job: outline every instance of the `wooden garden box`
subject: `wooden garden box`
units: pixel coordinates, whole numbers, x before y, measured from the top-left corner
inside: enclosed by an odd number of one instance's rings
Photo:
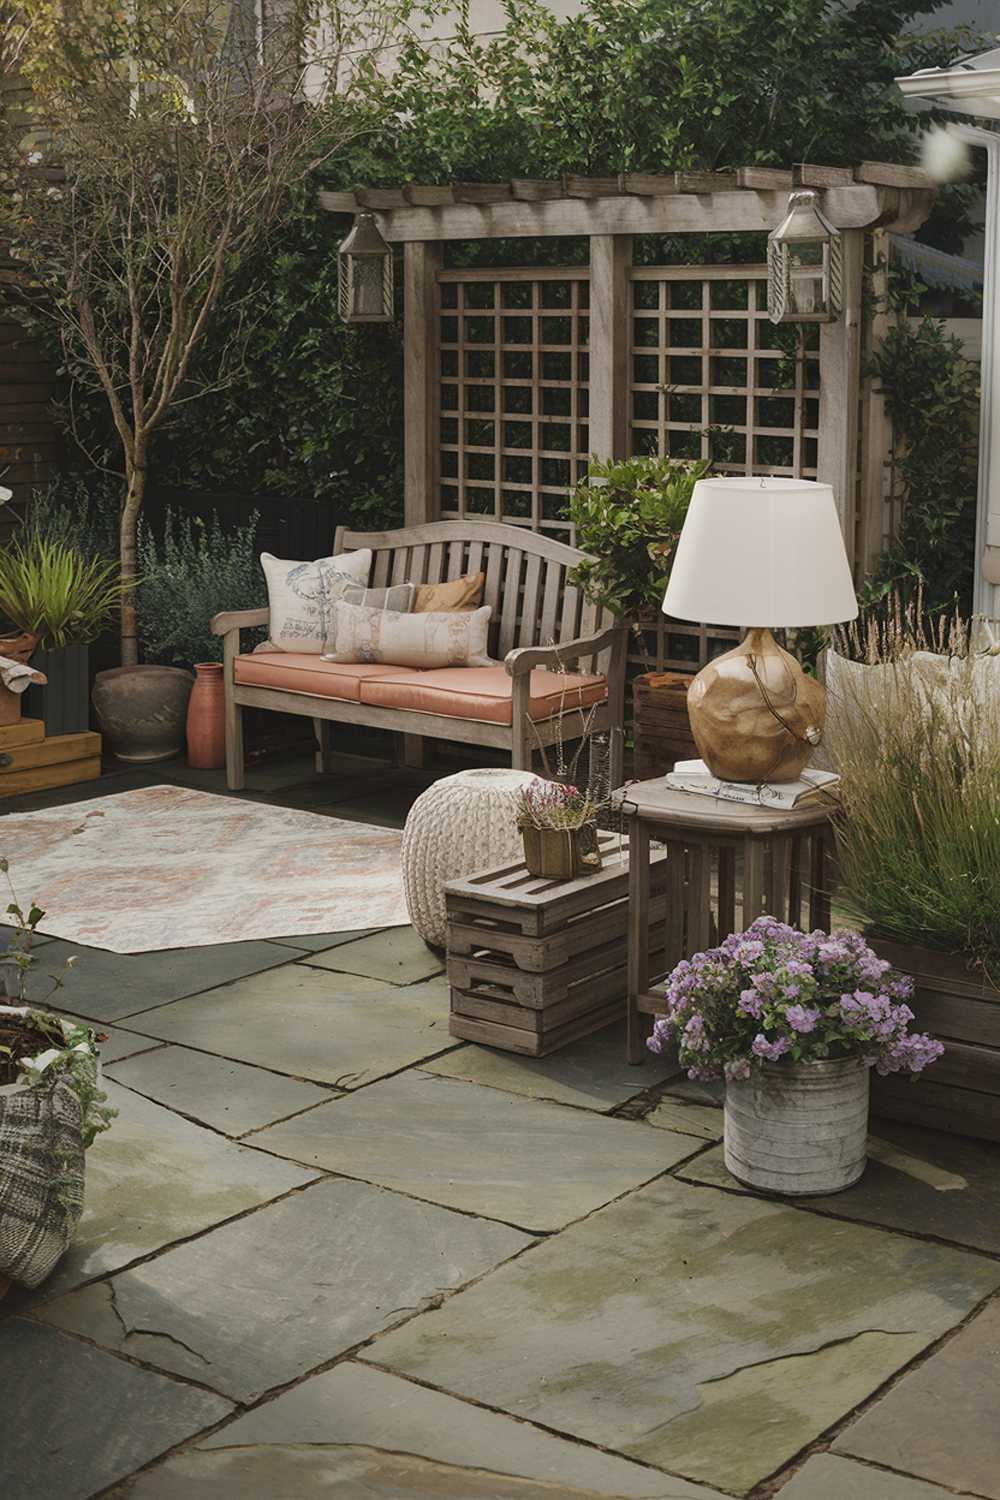
[[[563,880],[533,877],[522,861],[450,883],[445,892],[448,917],[448,974],[451,992],[450,1034],[525,1055],[542,1056],[625,1016],[626,987],[628,880],[627,853],[618,834],[600,834],[603,868],[596,874]],[[651,885],[656,933],[666,940],[666,853],[654,852]]]
[[[695,758],[699,755],[690,728],[687,706],[687,690],[692,679],[689,674],[677,672],[651,672],[638,675],[633,684],[633,704],[635,747],[635,777],[642,781],[670,772],[678,760]]]
[[[1000,1142],[1000,990],[983,974],[967,970],[961,959],[937,951],[880,939],[870,939],[872,948],[898,970],[915,976],[915,998],[910,1002],[915,1014],[914,1029],[928,1031],[943,1042],[947,1051],[914,1083],[900,1077],[873,1078],[872,1111],[892,1119]]]

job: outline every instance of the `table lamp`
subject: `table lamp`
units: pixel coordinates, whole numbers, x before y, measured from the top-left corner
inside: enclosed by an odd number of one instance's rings
[[[736,476],[698,480],[680,536],[662,611],[675,618],[750,628],[740,646],[713,660],[695,676],[687,694],[692,735],[710,772],[722,780],[755,783],[796,781],[821,738],[825,716],[825,691],[772,636],[771,628],[827,625],[856,618],[858,607],[831,486],[800,479]]]

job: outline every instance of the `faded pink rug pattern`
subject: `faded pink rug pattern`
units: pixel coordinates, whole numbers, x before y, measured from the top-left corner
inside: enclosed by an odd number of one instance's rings
[[[401,831],[166,785],[161,785],[38,812],[0,816],[0,855],[6,858],[22,906],[34,899],[46,914],[39,932],[118,953],[125,953],[407,924],[408,918],[401,877]]]

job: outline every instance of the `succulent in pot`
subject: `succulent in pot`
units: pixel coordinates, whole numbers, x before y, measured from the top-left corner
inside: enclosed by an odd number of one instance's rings
[[[656,1053],[675,1045],[691,1079],[726,1079],[725,1158],[731,1175],[751,1186],[794,1196],[840,1191],[859,1179],[865,1168],[870,1073],[917,1075],[945,1050],[936,1038],[910,1031],[912,980],[896,972],[854,931],[804,933],[765,915],[743,933],[730,935],[719,947],[678,963],[664,985],[665,1016],[657,1021],[647,1046]]]

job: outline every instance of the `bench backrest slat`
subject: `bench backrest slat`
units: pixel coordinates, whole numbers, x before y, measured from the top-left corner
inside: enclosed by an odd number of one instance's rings
[[[366,533],[338,529],[333,553],[371,548],[374,556],[370,582],[374,588],[405,581],[430,584],[453,580],[467,573],[485,572],[483,603],[492,607],[490,652],[499,659],[515,647],[558,645],[592,634],[612,623],[612,615],[585,598],[581,590],[566,581],[570,570],[588,554],[533,531],[499,523],[455,520],[436,522],[386,532]],[[584,659],[573,669],[583,671],[607,671],[608,651],[593,659]]]

